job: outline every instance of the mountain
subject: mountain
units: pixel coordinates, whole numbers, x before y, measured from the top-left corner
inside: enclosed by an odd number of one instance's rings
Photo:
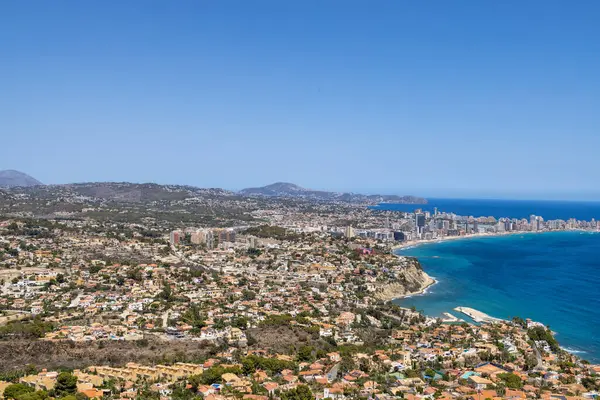
[[[292,183],[281,182],[277,182],[263,187],[253,188],[247,188],[240,191],[239,193],[246,196],[251,196],[256,195],[278,197],[286,197],[305,194],[310,191]]]
[[[390,203],[422,204],[426,204],[427,200],[423,198],[414,196],[380,195],[367,195],[351,193],[343,193],[313,190],[304,188],[292,183],[282,182],[278,182],[266,186],[254,188],[247,188],[240,191],[239,194],[245,196],[283,197],[290,198],[299,198],[324,201],[337,201],[367,203],[381,203],[385,202]]]
[[[41,182],[26,174],[22,172],[14,170],[2,170],[0,173],[0,187],[29,187],[34,186],[43,185]]]

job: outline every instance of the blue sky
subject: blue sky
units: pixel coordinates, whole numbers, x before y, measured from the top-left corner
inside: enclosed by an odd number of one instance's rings
[[[600,198],[598,156],[600,149],[600,1],[575,1],[309,1],[18,1],[0,1],[0,128],[2,143],[0,169],[20,169],[46,183],[113,181],[175,183],[236,189],[288,180],[310,188],[457,197]]]

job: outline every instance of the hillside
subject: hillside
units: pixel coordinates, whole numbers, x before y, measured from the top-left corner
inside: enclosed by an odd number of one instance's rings
[[[41,182],[30,176],[22,172],[14,170],[2,170],[0,173],[0,187],[29,187],[34,186],[43,185]]]
[[[362,203],[381,203],[385,202],[390,203],[426,204],[427,200],[423,198],[414,196],[382,195],[367,195],[352,193],[345,193],[325,191],[313,190],[304,188],[292,183],[282,182],[278,182],[266,186],[253,188],[245,188],[238,193],[244,196],[286,197],[289,198],[299,198],[323,201],[338,201]]]

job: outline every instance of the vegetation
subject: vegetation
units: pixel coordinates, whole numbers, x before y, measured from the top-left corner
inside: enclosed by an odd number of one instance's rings
[[[260,357],[255,355],[251,355],[242,359],[242,368],[245,374],[250,374],[258,369],[272,372],[273,373],[278,373],[286,369],[297,370],[297,364],[291,361],[280,360],[275,358],[268,358]]]
[[[281,400],[311,400],[314,398],[312,393],[309,387],[305,385],[300,385],[294,389],[287,391],[282,392],[280,395]]]
[[[538,341],[546,341],[550,347],[552,351],[556,352],[560,352],[560,347],[557,341],[550,330],[544,327],[540,326],[536,326],[528,330],[528,335],[531,340]]]
[[[197,388],[201,385],[210,385],[216,383],[220,383],[222,379],[222,375],[226,373],[240,374],[242,371],[239,367],[227,368],[219,365],[219,366],[212,367],[206,370],[200,375],[194,375],[189,378],[188,381],[193,388]]]
[[[184,321],[190,325],[196,330],[198,330],[206,326],[205,317],[202,313],[199,306],[193,303],[185,312],[182,317],[183,321]]]
[[[498,374],[498,378],[502,380],[506,386],[507,387],[513,389],[519,389],[523,387],[523,383],[521,379],[518,375],[510,373],[500,373],[502,374]]]
[[[10,400],[18,400],[22,396],[29,393],[33,393],[34,389],[27,385],[19,383],[7,386],[4,392],[4,398]]]
[[[261,326],[285,326],[290,325],[290,323],[293,319],[291,315],[287,314],[283,314],[281,315],[270,315],[265,318],[261,323]]]
[[[75,395],[77,392],[77,377],[70,373],[66,372],[63,372],[58,375],[57,380],[55,386],[53,390],[54,397],[63,397],[71,395]]]
[[[0,339],[16,339],[14,338],[33,339],[43,337],[45,333],[50,332],[55,328],[52,323],[42,321],[39,317],[27,322],[16,321],[0,327]]]

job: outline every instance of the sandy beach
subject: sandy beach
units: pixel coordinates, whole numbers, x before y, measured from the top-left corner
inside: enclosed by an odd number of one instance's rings
[[[485,322],[498,322],[503,320],[501,319],[492,317],[487,314],[475,309],[468,307],[455,307],[454,310],[461,313],[465,314],[476,322],[480,323]]]
[[[399,250],[410,248],[426,244],[435,243],[439,243],[444,241],[457,240],[463,240],[476,238],[489,237],[498,237],[510,235],[517,235],[540,234],[549,232],[553,231],[538,231],[534,232],[526,231],[515,231],[511,232],[485,233],[480,233],[468,235],[458,236],[447,236],[434,239],[424,240],[414,240],[408,241],[392,247],[391,250],[393,252]]]

